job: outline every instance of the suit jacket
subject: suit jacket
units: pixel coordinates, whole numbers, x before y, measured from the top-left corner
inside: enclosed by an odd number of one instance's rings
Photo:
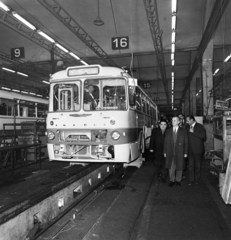
[[[94,110],[96,109],[96,106],[97,104],[94,98],[93,94],[91,94],[85,91],[84,94],[84,103],[90,103],[91,105],[91,109]]]
[[[152,150],[150,149],[154,150],[153,159],[154,157],[154,163],[159,164],[164,164],[165,159],[163,153],[164,146],[164,142],[165,132],[163,135],[160,128],[154,128],[152,131],[150,142],[149,149]],[[166,133],[166,130],[165,131]]]
[[[183,170],[185,165],[185,160],[184,155],[187,154],[188,154],[188,140],[187,131],[183,128],[179,127],[177,133],[175,144],[174,145],[173,132],[173,127],[172,127],[168,129],[167,128],[166,132],[164,144],[164,152],[166,155],[166,168],[171,168],[172,161],[175,161],[176,165],[176,170]]]
[[[192,152],[194,154],[199,154],[204,153],[204,142],[206,139],[206,132],[204,126],[202,124],[196,123],[194,126],[194,132],[192,133],[188,130],[190,130],[190,126],[189,125],[186,127],[187,133],[188,131],[189,145],[189,153]]]

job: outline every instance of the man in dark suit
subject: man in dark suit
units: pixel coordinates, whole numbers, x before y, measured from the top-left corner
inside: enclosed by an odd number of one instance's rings
[[[166,158],[166,166],[169,170],[169,174],[170,180],[169,186],[172,187],[176,182],[176,186],[181,186],[182,173],[184,168],[185,160],[186,156],[187,158],[188,150],[188,138],[186,130],[183,128],[179,127],[179,117],[173,117],[172,120],[172,127],[168,129],[167,129],[165,137],[164,148],[164,155]]]
[[[161,119],[158,128],[154,128],[152,131],[149,148],[151,153],[153,153],[153,160],[156,171],[156,176],[159,177],[164,183],[167,176],[167,170],[165,166],[165,159],[163,154],[164,142],[165,133],[167,126],[167,121],[163,119]]]
[[[97,103],[93,94],[94,90],[94,86],[93,85],[89,85],[89,86],[85,88],[84,97],[84,103],[90,104],[90,109],[88,110],[95,110],[97,106]]]
[[[188,133],[189,143],[189,154],[188,158],[189,164],[188,166],[189,170],[189,186],[193,185],[195,183],[197,185],[201,175],[201,166],[204,153],[204,142],[206,139],[206,133],[205,129],[203,125],[196,122],[194,116],[189,115],[186,117],[186,121],[188,125],[186,129]]]

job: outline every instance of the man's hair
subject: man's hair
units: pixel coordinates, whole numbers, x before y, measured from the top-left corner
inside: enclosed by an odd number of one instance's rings
[[[191,120],[195,121],[195,119],[193,115],[187,115],[186,119],[187,118],[189,118],[189,120]]]
[[[167,124],[167,120],[165,119],[160,119],[159,124],[163,122]]]

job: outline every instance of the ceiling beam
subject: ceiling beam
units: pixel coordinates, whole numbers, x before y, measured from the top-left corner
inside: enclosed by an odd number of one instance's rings
[[[144,4],[147,16],[150,29],[153,42],[160,71],[162,77],[163,83],[165,90],[168,104],[170,101],[168,89],[168,82],[166,78],[166,74],[164,56],[163,52],[162,39],[162,31],[160,31],[158,15],[158,12],[156,0],[144,0]]]
[[[213,9],[207,24],[201,41],[197,49],[197,53],[193,63],[193,65],[189,74],[181,99],[181,103],[182,103],[186,93],[190,86],[190,84],[202,58],[202,56],[208,44],[216,30],[219,23],[227,6],[230,1],[231,0],[216,0],[215,5],[214,3]]]
[[[118,65],[111,59],[109,57],[106,53],[91,37],[77,22],[61,5],[54,0],[49,0],[49,4],[46,0],[38,0],[38,2],[42,5],[58,19],[73,33],[83,42],[94,52],[106,63],[110,66],[114,66],[118,67]]]
[[[63,52],[57,47],[52,43],[41,36],[40,36],[36,30],[33,30],[28,27],[15,18],[9,13],[0,8],[0,22],[10,28],[19,33],[23,36],[40,46],[45,49],[49,51],[49,52],[54,51],[54,54],[59,57],[64,61],[66,61],[72,64],[73,65],[79,65],[79,61],[73,58],[68,54]]]

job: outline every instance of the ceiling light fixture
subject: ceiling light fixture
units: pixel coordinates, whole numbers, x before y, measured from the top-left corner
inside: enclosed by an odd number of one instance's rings
[[[70,55],[78,60],[80,60],[80,58],[75,54],[71,52],[69,52],[69,56]]]
[[[4,3],[0,2],[0,8],[1,8],[6,11],[10,11],[10,10]]]
[[[40,30],[39,30],[36,32],[45,38],[49,41],[53,43],[56,41],[49,36]]]
[[[55,43],[56,46],[63,51],[67,53],[70,52],[68,50],[59,44],[57,43]]]
[[[36,30],[36,27],[34,26],[22,17],[15,12],[12,12],[12,15],[16,18],[21,22],[31,29],[34,30]]]
[[[172,0],[172,13],[175,13],[177,8],[177,0]]]
[[[28,75],[20,72],[17,72],[17,74],[27,77],[28,77]]]
[[[228,55],[224,61],[225,62],[227,62],[231,57],[231,53],[229,56]]]
[[[217,68],[213,75],[214,75],[219,71],[219,67],[218,70]]]
[[[2,89],[7,90],[12,90],[10,88],[2,87]]]
[[[15,73],[15,71],[4,67],[1,68],[4,70],[10,72]]]
[[[85,61],[81,60],[79,61],[85,65],[88,65]]]
[[[175,31],[176,27],[176,15],[172,15],[172,30]]]
[[[50,84],[49,82],[45,81],[43,81],[43,83]]]
[[[96,26],[100,26],[104,25],[104,22],[103,21],[100,17],[99,3],[99,0],[98,1],[98,15],[96,19],[95,18],[94,23]]]
[[[171,52],[174,53],[175,51],[175,43],[172,43],[171,48]]]

